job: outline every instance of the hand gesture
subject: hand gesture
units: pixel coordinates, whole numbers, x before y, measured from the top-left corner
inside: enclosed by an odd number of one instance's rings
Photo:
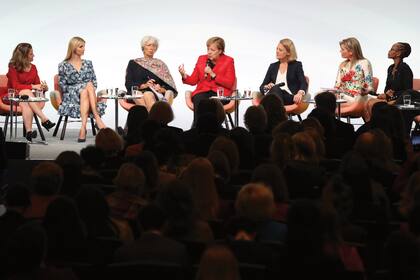
[[[187,75],[185,70],[184,68],[184,64],[181,64],[178,68],[179,73],[181,74],[182,78],[186,78]]]

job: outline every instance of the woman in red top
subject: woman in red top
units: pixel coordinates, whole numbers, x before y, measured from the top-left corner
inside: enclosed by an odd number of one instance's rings
[[[192,74],[188,75],[185,70],[183,64],[179,66],[179,71],[182,77],[183,84],[197,85],[196,89],[192,92],[192,99],[194,106],[194,118],[193,127],[197,120],[197,112],[196,108],[201,100],[210,98],[211,96],[215,96],[218,88],[223,88],[224,91],[223,96],[231,96],[235,83],[235,77],[234,59],[224,54],[225,48],[225,43],[223,39],[219,37],[213,37],[207,40],[207,55],[201,55],[198,59],[194,70]]]
[[[46,83],[41,83],[36,66],[30,62],[33,62],[34,55],[32,47],[29,43],[21,43],[16,46],[9,64],[9,69],[7,74],[8,80],[8,89],[15,89],[18,95],[26,95],[30,97],[34,96],[31,90],[40,90],[44,92],[48,90],[48,87]],[[37,135],[36,131],[32,131],[33,114],[35,114],[41,118],[42,126],[48,130],[52,128],[55,124],[48,119],[42,111],[37,103],[31,102],[20,102],[19,104],[22,110],[22,115],[24,124],[26,131],[26,139],[31,142]]]

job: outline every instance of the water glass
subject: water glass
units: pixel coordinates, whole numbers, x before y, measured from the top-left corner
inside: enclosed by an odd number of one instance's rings
[[[113,90],[114,89],[111,88],[107,89],[107,95],[110,97],[114,96],[113,95]]]
[[[403,98],[403,102],[404,106],[410,106],[411,104],[411,96],[409,95],[404,95]]]
[[[217,95],[220,99],[221,98],[224,96],[224,88],[222,87],[218,87],[217,90]]]
[[[9,88],[8,91],[8,98],[11,99],[9,98],[14,98],[15,97],[15,93],[16,93],[15,89]]]
[[[139,88],[138,86],[132,86],[131,89],[131,93],[134,97],[135,96],[138,94]]]
[[[43,96],[43,91],[41,90],[35,90],[35,97],[38,98],[42,98]]]
[[[251,90],[252,89],[248,88],[244,90],[244,97],[251,97]]]

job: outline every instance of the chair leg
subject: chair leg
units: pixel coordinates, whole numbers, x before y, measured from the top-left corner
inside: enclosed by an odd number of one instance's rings
[[[27,133],[25,126],[23,124],[22,130],[23,132],[23,136],[26,137],[26,133]]]
[[[351,123],[350,116],[347,116],[347,123],[351,124],[349,123]]]
[[[40,134],[40,138],[41,136],[42,141],[45,141],[45,137],[38,118],[34,113],[34,118],[39,132]]]
[[[90,118],[91,121],[92,131],[93,136],[96,136],[96,130],[94,120],[93,118]]]
[[[232,117],[230,113],[228,113],[227,116],[231,125],[232,130],[235,126],[234,125],[234,123]]]
[[[9,120],[9,114],[5,115],[5,120],[4,127],[3,131],[4,129],[4,134],[6,138],[7,134],[7,132]]]
[[[66,128],[68,119],[68,116],[65,116],[65,117],[62,130],[60,140],[63,140],[65,135]]]
[[[53,137],[56,137],[57,134],[62,120],[63,116],[60,116],[57,123],[53,133]]]

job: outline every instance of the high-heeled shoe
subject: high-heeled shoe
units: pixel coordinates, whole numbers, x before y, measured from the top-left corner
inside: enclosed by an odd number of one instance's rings
[[[37,136],[37,131],[35,130],[33,131],[28,131],[27,130],[26,135],[25,137],[27,141],[32,143],[32,139],[36,138]]]
[[[85,130],[85,138],[80,138],[80,136],[77,140],[78,143],[81,143],[86,142],[86,138],[87,130]]]
[[[53,123],[49,120],[46,121],[41,123],[44,128],[48,131],[50,130],[48,129],[50,129],[56,125],[57,124]]]

